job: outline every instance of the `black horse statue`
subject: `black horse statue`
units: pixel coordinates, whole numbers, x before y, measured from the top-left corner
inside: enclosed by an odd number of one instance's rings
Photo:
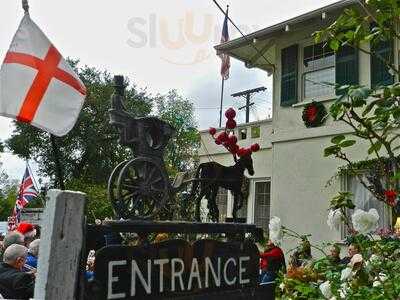
[[[219,210],[216,201],[218,190],[221,187],[231,191],[234,196],[234,202],[232,215],[235,222],[237,219],[237,212],[243,205],[243,201],[242,184],[245,178],[244,172],[247,168],[249,175],[254,176],[253,161],[250,155],[246,155],[237,160],[234,166],[227,167],[215,162],[209,162],[200,164],[196,172],[190,196],[190,200],[195,197],[196,205],[196,217],[199,222],[200,220],[200,208],[201,200],[205,197],[208,201],[208,206],[211,219],[215,222],[219,222]],[[196,193],[200,185],[200,190],[196,198]]]

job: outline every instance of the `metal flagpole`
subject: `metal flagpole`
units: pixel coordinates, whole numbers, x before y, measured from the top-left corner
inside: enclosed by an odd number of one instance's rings
[[[221,128],[222,122],[222,111],[223,103],[224,87],[224,83],[225,79],[223,78],[222,77],[221,91],[220,108],[220,113],[219,124],[219,128]]]

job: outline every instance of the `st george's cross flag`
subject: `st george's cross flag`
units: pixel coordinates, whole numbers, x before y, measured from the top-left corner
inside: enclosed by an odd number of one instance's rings
[[[62,136],[66,134],[73,128],[82,107],[86,93],[86,88],[75,72],[41,30],[31,19],[27,12],[23,18],[13,39],[0,70],[0,115],[12,118],[32,125],[58,136]]]

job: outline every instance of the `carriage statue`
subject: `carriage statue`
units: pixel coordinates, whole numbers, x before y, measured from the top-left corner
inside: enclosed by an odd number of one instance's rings
[[[136,118],[127,112],[123,103],[125,89],[123,76],[114,76],[114,83],[115,91],[111,99],[110,122],[119,130],[119,143],[123,146],[129,147],[132,151],[134,158],[122,162],[115,167],[109,179],[108,186],[108,197],[118,218],[127,219],[153,219],[167,203],[168,199],[192,183],[192,189],[186,201],[196,201],[196,218],[200,222],[200,201],[204,196],[208,201],[208,206],[212,220],[218,222],[219,211],[215,200],[219,186],[231,190],[234,196],[233,217],[236,221],[236,213],[242,207],[243,201],[242,184],[245,180],[244,172],[247,168],[250,175],[254,174],[251,156],[244,156],[237,160],[234,166],[226,167],[214,162],[203,163],[198,168],[194,177],[188,179],[186,173],[181,174],[171,183],[166,170],[163,157],[165,148],[176,131],[171,125],[155,117],[148,117]]]

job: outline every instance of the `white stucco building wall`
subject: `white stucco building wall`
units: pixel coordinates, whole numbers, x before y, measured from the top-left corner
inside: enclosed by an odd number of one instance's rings
[[[342,237],[340,230],[331,230],[326,223],[330,199],[343,188],[343,179],[338,178],[329,186],[325,186],[343,163],[337,159],[323,157],[323,149],[330,145],[331,137],[340,134],[351,134],[351,129],[341,123],[328,118],[323,126],[315,128],[306,128],[302,119],[303,107],[312,100],[302,97],[302,80],[298,80],[298,98],[295,104],[285,107],[281,106],[281,50],[293,44],[299,44],[298,72],[301,79],[303,50],[305,46],[312,44],[311,34],[333,22],[345,6],[356,5],[357,1],[345,0],[251,34],[245,38],[234,40],[216,47],[219,51],[223,51],[244,62],[247,67],[257,67],[266,71],[273,76],[273,119],[242,125],[238,128],[260,126],[261,136],[256,139],[249,139],[239,142],[240,146],[249,146],[257,141],[261,146],[261,151],[253,155],[255,174],[251,181],[250,193],[247,210],[247,222],[251,223],[255,222],[256,204],[254,185],[257,180],[271,181],[270,200],[270,217],[275,215],[281,218],[282,224],[302,234],[312,234],[311,241],[317,243],[326,240],[340,241]],[[233,161],[231,156],[223,147],[215,145],[207,130],[201,132],[202,146],[200,157],[201,163],[211,159],[225,165],[231,165]],[[371,77],[370,57],[360,51],[358,55],[359,81],[361,85],[369,86]],[[367,143],[358,141],[357,146],[349,149],[351,161],[367,160]],[[336,97],[332,96],[313,99],[324,104],[327,110]],[[288,251],[295,246],[295,241],[285,240],[282,247]],[[263,49],[265,58],[257,54],[249,40],[259,49]],[[394,53],[398,53],[399,46],[394,44]],[[266,57],[275,68],[263,61]],[[399,59],[394,55],[396,65]],[[367,49],[370,45],[364,45]]]

